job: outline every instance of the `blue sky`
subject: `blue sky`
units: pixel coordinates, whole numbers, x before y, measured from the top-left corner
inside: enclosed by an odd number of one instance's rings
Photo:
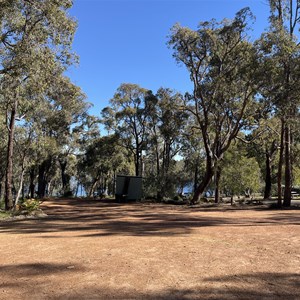
[[[267,21],[269,9],[267,5],[267,0],[74,0],[74,5],[70,13],[78,22],[78,27],[72,49],[81,57],[79,66],[71,68],[67,74],[75,84],[81,87],[87,96],[87,100],[94,105],[89,112],[99,116],[100,112],[108,103],[121,83],[135,83],[154,92],[161,87],[167,87],[182,92],[191,91],[191,85],[188,74],[184,67],[177,64],[172,56],[172,52],[166,45],[170,28],[177,22],[184,26],[196,29],[199,22],[209,20],[213,18],[220,20],[224,18],[233,18],[236,12],[242,8],[249,6],[256,17],[256,21],[253,27],[253,36],[258,37],[267,26]]]

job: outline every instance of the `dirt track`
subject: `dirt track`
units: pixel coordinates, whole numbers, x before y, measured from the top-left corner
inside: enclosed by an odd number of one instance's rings
[[[58,200],[44,202],[43,208],[49,217],[37,220],[18,220],[0,223],[0,299],[129,299],[278,299],[300,299],[300,210],[232,210],[212,209],[208,211],[198,208],[141,204],[119,204],[107,201]]]

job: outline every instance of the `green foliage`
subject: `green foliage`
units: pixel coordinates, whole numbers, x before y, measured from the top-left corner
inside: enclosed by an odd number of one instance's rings
[[[27,211],[29,213],[33,212],[34,211],[39,209],[40,205],[40,201],[36,199],[25,199],[22,203],[21,201],[21,206],[20,204],[21,209]]]
[[[148,110],[148,105],[146,98],[151,95],[151,92],[135,84],[129,84],[127,83],[120,86],[114,96],[110,101],[111,107],[104,108],[102,111],[102,121],[108,131],[112,131],[119,136],[122,143],[132,155],[135,165],[135,175],[141,175],[141,157],[142,151],[147,147],[147,134],[146,130]]]
[[[80,158],[77,166],[78,168],[79,180],[84,186],[90,197],[98,189],[100,189],[102,193],[108,192],[113,193],[114,187],[114,177],[117,173],[121,173],[125,174],[129,172],[130,164],[127,158],[128,153],[119,143],[118,135],[108,135],[91,141],[85,152]]]
[[[32,190],[32,198],[36,190],[41,198],[46,191],[60,195],[70,196],[77,181],[83,185],[90,195],[98,191],[114,194],[114,178],[117,173],[144,175],[145,196],[181,202],[179,195],[187,185],[196,187],[213,188],[216,170],[221,169],[221,190],[231,195],[257,192],[261,191],[261,177],[270,173],[269,187],[280,172],[279,153],[284,154],[287,162],[284,170],[293,170],[293,185],[300,185],[299,156],[300,150],[299,141],[300,47],[296,33],[299,28],[300,7],[297,1],[270,0],[270,28],[253,44],[248,38],[248,25],[252,23],[253,16],[247,7],[238,12],[233,20],[201,22],[196,31],[176,24],[172,29],[169,42],[176,60],[188,69],[194,88],[194,93],[183,95],[169,88],[160,88],[156,93],[132,83],[121,84],[110,101],[110,105],[102,110],[101,119],[89,115],[84,93],[63,74],[69,65],[77,62],[77,57],[70,51],[77,23],[67,14],[72,5],[72,0],[54,1],[50,0],[30,1],[12,0],[0,0],[0,131],[4,133],[0,137],[0,178],[3,186],[6,174],[13,173],[8,181],[13,182],[19,198],[23,183]],[[38,208],[38,200],[30,199],[21,204],[23,208],[30,211]],[[7,154],[9,147],[8,140],[12,141],[14,163],[7,169]],[[99,122],[104,125],[109,135],[100,137]],[[247,140],[247,148],[237,141],[236,137]],[[284,134],[285,142],[280,147],[280,133]],[[241,132],[244,128],[250,134],[246,137]],[[14,119],[15,125],[7,130]]]
[[[240,148],[236,146],[232,146],[226,154],[222,166],[221,187],[227,195],[242,195],[240,194],[249,195],[255,192],[261,192],[262,185],[261,178],[261,174],[259,166],[255,158],[247,157],[245,152]]]
[[[77,23],[69,16],[68,11],[72,5],[72,1],[68,0],[57,1],[47,0],[36,1],[2,0],[0,18],[0,93],[1,107],[5,108],[5,118],[6,124],[9,128],[7,141],[8,165],[6,172],[8,186],[5,199],[9,210],[12,206],[12,181],[19,183],[17,199],[22,188],[25,170],[32,169],[36,166],[39,170],[49,162],[54,163],[39,173],[39,195],[43,196],[41,185],[43,185],[43,191],[54,175],[55,171],[55,159],[59,152],[63,152],[68,141],[71,125],[78,122],[86,108],[84,101],[85,96],[78,87],[71,83],[69,79],[64,76],[64,72],[69,66],[77,61],[77,57],[71,52],[71,46]],[[14,149],[13,139],[18,146]],[[14,155],[14,150],[18,150],[18,155]],[[16,135],[13,135],[17,126]],[[19,123],[14,121],[23,120]],[[21,133],[23,128],[25,133]]]
[[[297,167],[294,167],[293,172],[293,182],[295,187],[300,187],[300,168],[299,166],[295,166]]]
[[[203,141],[207,164],[204,177],[195,194],[195,200],[199,198],[209,183],[214,173],[214,168],[223,157],[233,140],[241,129],[250,126],[256,112],[256,108],[254,96],[257,90],[256,70],[258,65],[255,48],[247,39],[247,24],[253,18],[249,9],[242,9],[232,21],[224,20],[220,23],[213,20],[209,22],[201,22],[197,31],[175,25],[172,29],[169,44],[174,51],[173,55],[177,61],[184,64],[190,73],[190,77],[194,85],[194,91],[192,95],[185,95],[185,108],[194,118],[195,125],[193,126]]]
[[[11,216],[10,213],[2,211],[0,211],[0,221],[2,219],[6,219],[10,217]]]
[[[147,160],[151,167],[146,169],[144,174],[148,177],[154,178],[151,185],[154,191],[156,191],[156,197],[160,199],[167,198],[172,198],[177,192],[179,183],[178,178],[177,162],[175,160],[176,156],[179,152],[182,146],[183,135],[188,116],[188,115],[182,108],[183,100],[183,96],[179,93],[167,88],[160,88],[155,95],[147,96],[148,114],[147,120],[148,124],[147,129],[148,136],[147,140],[148,144],[147,151]]]

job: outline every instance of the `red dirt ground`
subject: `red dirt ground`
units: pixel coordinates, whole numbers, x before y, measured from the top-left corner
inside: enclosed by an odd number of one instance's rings
[[[49,200],[41,206],[48,216],[46,218],[5,221],[0,222],[0,299],[18,300],[23,299],[156,299],[300,299],[300,210],[281,210],[212,208],[208,209],[150,204],[119,204],[111,201],[81,200]]]

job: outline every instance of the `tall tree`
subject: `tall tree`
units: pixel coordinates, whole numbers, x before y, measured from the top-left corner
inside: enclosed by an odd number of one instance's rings
[[[246,123],[247,118],[253,113],[253,98],[256,92],[255,78],[256,60],[256,53],[254,47],[247,39],[246,35],[248,19],[252,17],[249,9],[242,9],[232,21],[225,20],[219,23],[213,20],[209,22],[202,22],[196,31],[176,25],[172,29],[169,45],[173,48],[176,60],[184,64],[187,68],[194,86],[193,94],[186,98],[186,109],[195,117],[196,125],[203,140],[206,157],[206,169],[203,179],[195,191],[193,202],[196,202],[209,184],[224,154],[239,131]]]
[[[299,100],[299,86],[300,70],[299,66],[300,58],[300,46],[296,36],[299,29],[300,19],[300,2],[293,0],[269,0],[270,10],[270,27],[269,31],[263,34],[260,40],[260,48],[263,54],[263,64],[268,71],[268,75],[265,79],[264,87],[261,92],[264,96],[270,100],[278,116],[281,120],[281,134],[280,153],[278,169],[278,206],[282,206],[282,197],[281,193],[282,187],[282,179],[284,176],[284,195],[283,206],[290,206],[291,202],[292,174],[292,143],[293,137],[292,132],[294,127],[295,118],[298,112]]]
[[[169,189],[168,187],[173,180],[174,175],[170,172],[175,166],[175,158],[181,149],[182,143],[183,133],[187,119],[187,113],[182,110],[183,96],[179,93],[167,88],[160,88],[155,95],[151,97],[147,97],[148,107],[148,124],[147,132],[149,136],[149,149],[148,154],[152,155],[153,157],[152,163],[156,166],[155,171],[151,174],[156,180],[157,198],[161,199],[168,194]]]
[[[30,99],[27,98],[29,91],[32,99],[38,99],[40,94],[44,92],[49,86],[49,81],[53,77],[61,76],[62,73],[73,60],[70,48],[76,26],[75,21],[68,16],[67,11],[72,5],[72,0],[53,1],[49,0],[34,1],[28,0],[1,0],[1,5],[0,22],[1,26],[0,39],[0,55],[1,59],[0,64],[1,84],[2,88],[1,91],[6,103],[6,115],[8,131],[7,161],[6,174],[6,187],[5,204],[7,211],[13,207],[12,186],[13,160],[14,133],[15,131],[16,119],[22,115],[23,111],[23,103]]]
[[[115,135],[110,135],[95,139],[86,147],[86,151],[81,155],[78,166],[78,170],[81,182],[84,186],[88,196],[91,197],[97,190],[101,190],[102,194],[108,192],[108,186],[113,187],[116,179],[116,172],[126,171],[128,168],[128,161],[126,158],[126,150],[118,144],[118,137]],[[111,188],[111,192],[114,193],[113,188]]]
[[[145,148],[147,143],[147,122],[148,108],[146,98],[151,92],[135,84],[122,84],[117,90],[114,96],[110,101],[111,106],[107,107],[102,110],[102,120],[108,130],[114,130],[117,135],[119,135],[124,146],[130,151],[134,158],[135,168],[135,176],[141,176],[141,158],[142,152]]]
[[[272,184],[276,182],[276,164],[278,164],[278,155],[280,143],[280,119],[273,117],[274,118],[269,117],[268,119],[261,119],[258,126],[252,133],[247,136],[247,146],[248,156],[253,157],[256,159],[260,166],[262,173],[264,176],[265,185],[264,190],[264,199],[269,199],[271,196]]]

